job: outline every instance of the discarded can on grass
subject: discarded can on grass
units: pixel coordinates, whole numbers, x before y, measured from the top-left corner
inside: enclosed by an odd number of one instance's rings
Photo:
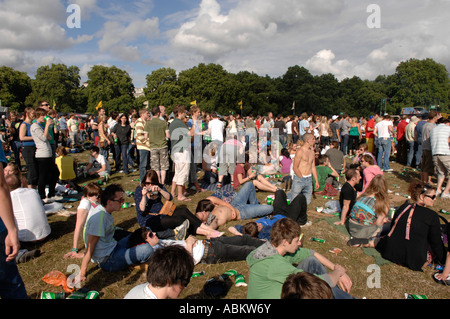
[[[63,292],[59,293],[47,292],[43,291],[42,293],[41,291],[41,299],[65,299],[65,293]]]
[[[235,277],[235,286],[237,287],[248,286],[248,285],[245,281],[244,276],[241,274],[237,274]]]
[[[405,299],[428,299],[426,295],[410,294],[405,293]]]
[[[440,212],[444,214],[449,215],[450,213],[450,212],[447,211],[443,209],[441,209]]]
[[[205,271],[200,271],[202,272],[194,272],[191,277],[194,278],[202,276],[206,274]]]
[[[311,240],[315,242],[325,243],[325,240],[324,239],[312,237]]]
[[[316,211],[320,213],[321,212],[322,212],[324,208],[322,207],[318,207],[317,206]]]
[[[97,299],[99,296],[99,292],[97,291],[89,291],[87,294],[85,299]]]
[[[73,293],[68,297],[65,299],[86,299],[87,293],[85,292],[76,291]]]
[[[269,195],[268,197],[267,195],[266,201],[268,205],[273,205],[274,199],[274,195]]]
[[[122,208],[130,208],[132,206],[131,203],[124,202],[122,206]]]
[[[323,198],[324,199],[331,199],[329,200],[334,199],[332,197],[324,195]]]
[[[233,276],[237,275],[237,271],[232,269],[227,271],[224,273],[224,274],[230,277]]]

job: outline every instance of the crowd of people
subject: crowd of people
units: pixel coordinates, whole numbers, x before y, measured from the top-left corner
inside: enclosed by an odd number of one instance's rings
[[[90,262],[95,262],[104,272],[116,272],[134,265],[148,264],[148,283],[134,288],[125,298],[176,298],[188,284],[196,264],[246,260],[250,270],[247,298],[351,298],[352,281],[343,267],[332,262],[317,252],[303,247],[302,228],[311,226],[306,211],[314,196],[323,195],[339,196],[336,209],[340,217],[335,225],[345,225],[351,235],[347,244],[353,247],[374,247],[387,259],[414,270],[436,262],[446,268],[433,276],[438,283],[450,284],[450,256],[442,239],[439,215],[430,208],[437,197],[450,198],[450,149],[450,122],[432,110],[425,116],[418,115],[354,117],[344,114],[329,117],[304,113],[299,116],[250,116],[209,114],[194,105],[188,109],[178,104],[168,116],[165,106],[158,106],[121,113],[113,112],[108,116],[103,108],[98,109],[98,114],[81,118],[74,114],[59,114],[43,100],[34,108],[26,108],[22,115],[14,111],[3,119],[0,158],[3,163],[0,181],[1,240],[0,255],[2,269],[8,269],[8,278],[0,278],[0,294],[2,298],[26,298],[26,290],[15,263],[38,256],[36,251],[19,253],[20,242],[40,242],[51,234],[44,206],[63,199],[58,193],[58,183],[82,195],[77,211],[72,247],[63,257],[81,259],[80,282],[86,281]],[[112,213],[121,209],[125,201],[125,190],[118,184],[111,184],[103,188],[88,179],[100,178],[107,181],[114,173],[123,178],[135,170],[139,170],[139,183],[134,192],[137,231],[131,232],[115,228]],[[393,206],[389,199],[386,174],[394,172],[390,165],[393,156],[398,163],[420,171],[421,180],[410,184],[410,199],[390,214]],[[183,205],[193,200],[191,194],[213,191],[197,203],[195,213]],[[90,154],[89,163],[79,163],[69,154],[87,150]],[[257,191],[267,192],[273,200],[272,204],[258,202]],[[233,236],[226,236],[222,227],[233,221],[240,221],[239,225],[227,229]],[[78,186],[81,179],[88,180],[84,187]],[[82,253],[78,245],[80,237],[83,241]],[[269,176],[278,176],[276,183]]]

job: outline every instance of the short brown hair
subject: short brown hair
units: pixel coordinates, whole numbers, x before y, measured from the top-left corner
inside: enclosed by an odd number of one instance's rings
[[[258,227],[256,222],[247,222],[243,227],[243,234],[247,234],[251,236],[256,238],[258,236],[259,230],[258,232]]]
[[[159,288],[180,284],[184,286],[187,286],[193,273],[194,267],[194,263],[192,255],[183,247],[174,245],[156,249],[148,261],[147,281],[154,287]]]
[[[284,218],[277,221],[272,227],[270,235],[271,239],[270,242],[274,247],[278,247],[282,242],[282,240],[287,240],[290,244],[294,238],[298,238],[302,233],[301,228],[299,224],[293,220],[289,218]]]
[[[83,196],[86,197],[98,196],[100,197],[102,193],[102,190],[100,186],[95,183],[91,182],[92,183],[88,183],[83,189]]]
[[[332,299],[333,295],[331,287],[323,280],[315,275],[307,272],[301,272],[289,275],[286,280],[282,287],[281,298],[284,299]]]

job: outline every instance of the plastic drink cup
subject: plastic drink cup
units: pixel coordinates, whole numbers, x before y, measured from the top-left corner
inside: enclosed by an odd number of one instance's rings
[[[99,295],[99,292],[95,291],[89,291],[87,294],[85,299],[97,299]]]
[[[63,292],[59,293],[47,292],[43,291],[42,293],[41,291],[41,299],[65,299],[65,293]]]

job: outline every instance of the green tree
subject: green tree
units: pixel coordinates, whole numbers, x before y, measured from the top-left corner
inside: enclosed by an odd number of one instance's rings
[[[52,107],[55,102],[57,111],[67,112],[71,111],[84,112],[87,108],[83,104],[85,100],[81,91],[79,69],[77,66],[67,66],[63,64],[53,64],[50,66],[42,66],[37,69],[36,77],[32,82],[32,93],[27,97],[26,104],[29,106],[36,106],[36,103],[41,100],[45,100],[49,102]]]
[[[183,98],[181,89],[179,85],[177,74],[175,69],[169,68],[162,68],[157,70],[156,70],[146,77],[147,82],[147,86],[144,90],[145,94],[145,99],[149,101],[149,105],[150,111],[153,106],[163,105],[167,107],[167,112],[171,112],[174,106],[186,102]]]
[[[0,67],[0,97],[1,105],[5,107],[10,107],[11,110],[23,111],[25,107],[25,102],[27,97],[32,91],[31,78],[24,72],[17,71],[11,68],[4,66]]]
[[[423,60],[413,59],[400,63],[396,69],[396,73],[389,78],[390,84],[391,102],[399,113],[402,107],[407,107],[420,106],[428,108],[432,105],[439,104],[443,110],[448,110],[450,94],[450,85],[448,72],[443,64],[438,63],[433,60],[428,58]]]
[[[134,86],[131,78],[127,72],[116,67],[117,66],[108,67],[99,65],[95,65],[88,73],[88,78],[86,92],[88,99],[88,113],[96,113],[96,109],[100,101],[108,114],[113,111],[122,112],[127,112],[134,106]]]

